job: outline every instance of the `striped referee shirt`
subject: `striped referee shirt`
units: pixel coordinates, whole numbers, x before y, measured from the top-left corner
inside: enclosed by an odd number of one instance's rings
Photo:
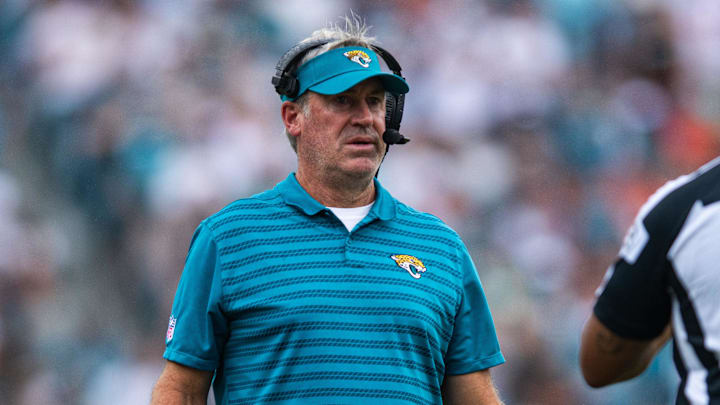
[[[484,293],[471,258],[457,234],[433,215],[418,212],[396,200],[375,179],[376,200],[368,215],[349,232],[331,211],[310,197],[292,175],[269,191],[235,202],[203,221],[195,232],[174,301],[166,341],[165,358],[187,366],[215,372],[213,387],[218,404],[293,403],[391,403],[434,404],[442,402],[440,390],[445,375],[464,374],[504,363]]]
[[[664,184],[643,206],[625,239],[617,261],[608,271],[603,284],[598,291],[599,297],[593,312],[603,324],[619,336],[638,339],[650,339],[659,335],[668,323],[672,322],[674,342],[674,360],[681,379],[676,404],[720,404],[720,370],[717,363],[720,350],[720,157],[691,173]]]

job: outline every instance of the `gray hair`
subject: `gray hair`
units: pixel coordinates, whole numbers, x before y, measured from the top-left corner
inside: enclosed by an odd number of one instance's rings
[[[311,59],[330,50],[348,46],[361,46],[367,48],[371,48],[376,39],[368,35],[368,32],[371,27],[366,25],[363,19],[352,11],[350,16],[343,16],[344,28],[337,24],[331,24],[327,27],[316,30],[308,37],[299,42],[304,43],[319,40],[326,40],[329,42],[308,52],[303,57],[298,64],[298,67]],[[305,117],[309,117],[310,113],[308,101],[308,93],[306,92],[296,99],[294,102],[300,106]],[[297,152],[296,138],[288,133],[287,129],[283,130],[288,139],[293,150]]]

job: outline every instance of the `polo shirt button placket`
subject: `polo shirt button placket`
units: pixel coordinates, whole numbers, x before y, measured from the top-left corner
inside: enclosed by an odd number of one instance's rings
[[[345,256],[346,262],[350,262],[351,259],[350,254],[350,249],[352,242],[350,235],[349,234],[345,241]]]

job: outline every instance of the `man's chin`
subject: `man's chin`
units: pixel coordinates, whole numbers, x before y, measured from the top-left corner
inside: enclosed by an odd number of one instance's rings
[[[379,162],[369,159],[364,159],[356,158],[347,164],[343,169],[344,172],[353,177],[362,178],[369,176],[374,176],[377,171],[379,167]]]

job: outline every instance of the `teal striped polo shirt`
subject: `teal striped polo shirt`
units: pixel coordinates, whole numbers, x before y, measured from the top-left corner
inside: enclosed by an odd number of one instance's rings
[[[504,363],[486,299],[469,253],[457,234],[436,217],[415,210],[396,200],[375,179],[376,201],[367,216],[349,233],[339,219],[301,188],[293,173],[271,190],[234,202],[202,222],[195,232],[174,301],[166,341],[165,359],[191,367],[215,372],[213,387],[217,404],[296,403],[362,403],[435,404],[441,402],[440,388],[445,375],[465,374]]]

